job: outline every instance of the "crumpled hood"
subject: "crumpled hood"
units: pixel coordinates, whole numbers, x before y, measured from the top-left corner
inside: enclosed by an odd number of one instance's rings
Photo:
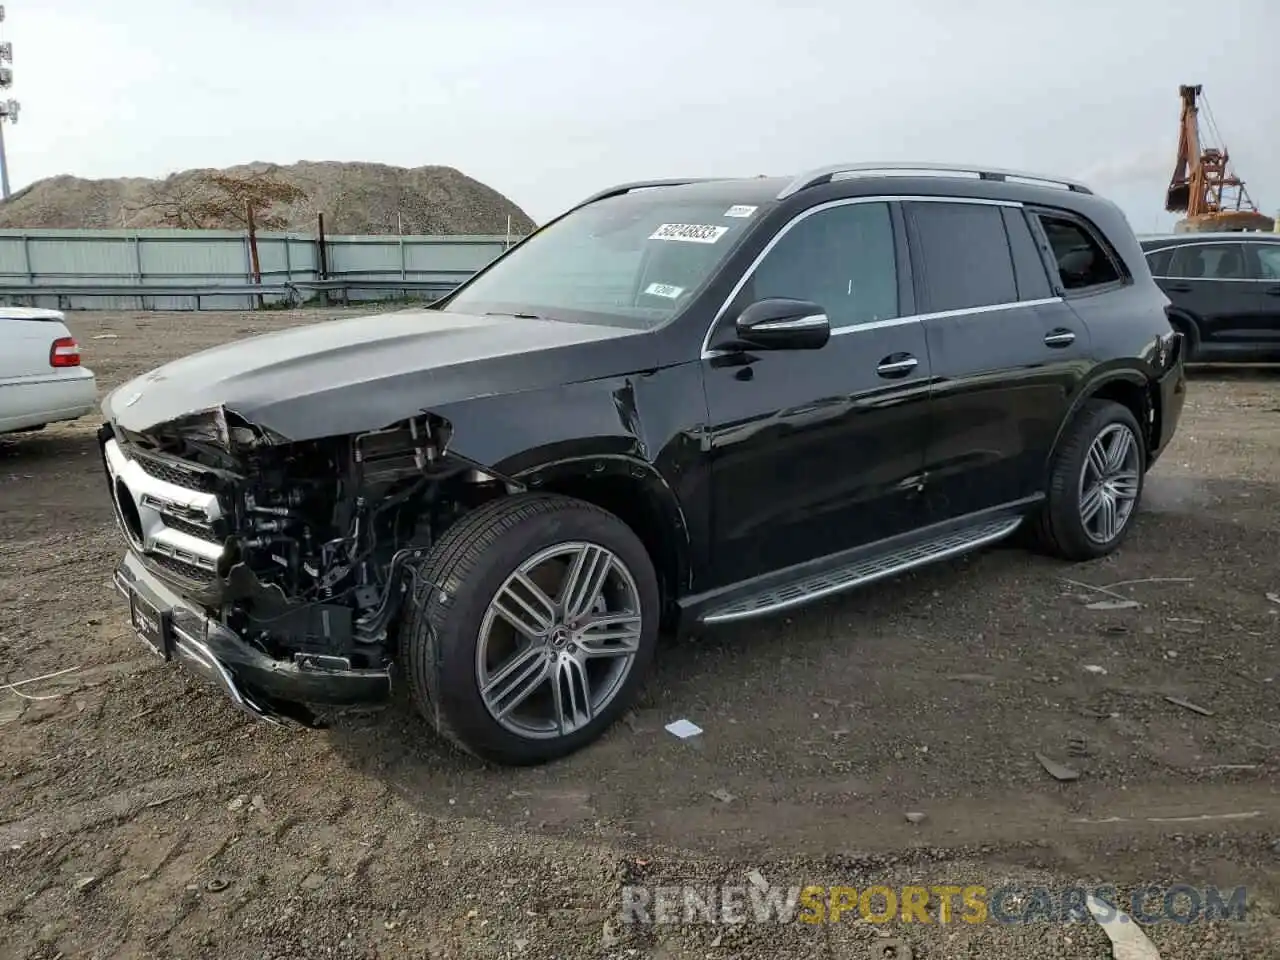
[[[438,405],[486,395],[509,393],[581,379],[581,370],[590,370],[593,378],[645,368],[650,350],[619,349],[611,341],[631,336],[638,346],[651,340],[642,331],[602,325],[472,315],[423,309],[328,321],[231,342],[176,360],[123,384],[105,398],[101,409],[107,418],[127,430],[141,432],[184,415],[222,407],[289,440],[298,441],[380,428]]]

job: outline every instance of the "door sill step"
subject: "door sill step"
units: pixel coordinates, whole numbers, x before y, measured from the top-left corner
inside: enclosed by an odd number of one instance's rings
[[[969,551],[1004,538],[1018,528],[1023,517],[1001,518],[934,537],[889,553],[861,558],[825,572],[807,575],[801,579],[770,588],[759,593],[712,609],[700,618],[702,624],[717,624],[761,616],[804,604],[927,564]]]

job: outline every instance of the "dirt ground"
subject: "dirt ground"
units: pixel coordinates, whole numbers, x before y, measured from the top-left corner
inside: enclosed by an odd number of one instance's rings
[[[557,765],[529,770],[492,769],[442,746],[404,705],[340,718],[326,731],[279,730],[235,714],[218,695],[144,653],[109,580],[121,550],[91,439],[96,417],[0,441],[0,684],[77,667],[61,677],[0,691],[0,957],[416,958],[832,958],[882,956],[871,947],[901,937],[918,958],[1110,957],[1109,940],[1097,924],[858,923],[854,912],[835,924],[629,925],[619,922],[623,884],[905,885],[1100,884],[1248,888],[1246,920],[1146,925],[1164,960],[1280,957],[1280,372],[1212,369],[1195,372],[1179,438],[1150,476],[1143,513],[1119,555],[1090,565],[1067,566],[1007,546],[900,578],[779,619],[719,630],[663,649],[642,703],[599,743]],[[69,322],[104,390],[167,359],[238,337],[339,312],[246,314],[72,314]],[[1080,771],[1078,780],[1059,783],[1036,758],[1037,752]],[[706,732],[683,742],[662,728],[684,716]],[[1139,606],[1090,607],[1121,596]]]

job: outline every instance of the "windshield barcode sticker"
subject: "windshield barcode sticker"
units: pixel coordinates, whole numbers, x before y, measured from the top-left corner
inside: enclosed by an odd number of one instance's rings
[[[714,244],[728,231],[728,227],[712,225],[672,223],[662,223],[648,239]]]
[[[757,209],[757,206],[751,205],[732,205],[724,214],[725,217],[739,218],[746,218],[752,216]]]
[[[672,299],[678,298],[683,292],[682,287],[667,284],[657,283],[651,283],[645,290],[646,294]]]

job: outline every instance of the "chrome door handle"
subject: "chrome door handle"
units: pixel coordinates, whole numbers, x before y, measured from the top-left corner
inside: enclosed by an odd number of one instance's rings
[[[908,356],[897,360],[886,358],[877,366],[877,373],[882,376],[887,377],[899,376],[907,373],[916,367],[919,362],[917,358]]]
[[[1044,337],[1044,342],[1047,346],[1054,347],[1061,347],[1069,345],[1074,342],[1076,337],[1074,332],[1063,329],[1058,329],[1051,332]]]

